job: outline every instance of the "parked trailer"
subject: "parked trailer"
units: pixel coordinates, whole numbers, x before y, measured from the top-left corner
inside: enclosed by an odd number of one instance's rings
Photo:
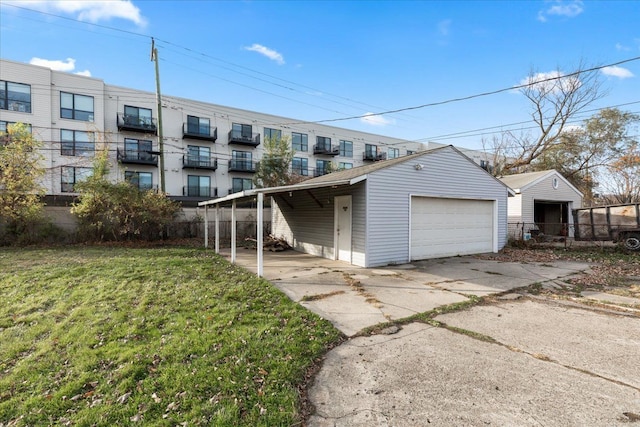
[[[632,251],[640,251],[640,203],[632,203],[630,204],[612,205],[595,207],[574,209],[573,212],[576,240],[592,240],[601,241],[610,240],[614,242],[622,243],[625,248]]]

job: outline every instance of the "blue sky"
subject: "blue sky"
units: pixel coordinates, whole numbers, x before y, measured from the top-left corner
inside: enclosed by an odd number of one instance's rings
[[[329,120],[424,105],[520,85],[530,73],[572,72],[582,62],[596,67],[640,56],[640,1],[178,1],[0,1],[0,57],[15,61],[42,64],[67,72],[87,74],[111,84],[155,92],[154,67],[149,58],[151,36],[156,37],[163,94],[172,95],[308,121]],[[477,129],[514,130],[531,125],[530,120],[530,104],[514,90],[497,94],[394,114],[327,122],[332,125],[413,140],[429,140],[478,149],[493,134]],[[590,108],[595,109],[626,104],[621,110],[640,112],[640,59],[602,70],[602,78],[609,93]]]

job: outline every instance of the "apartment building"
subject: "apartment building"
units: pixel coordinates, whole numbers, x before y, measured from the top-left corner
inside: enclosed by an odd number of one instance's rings
[[[198,202],[251,188],[254,173],[263,153],[263,141],[267,138],[287,137],[295,151],[291,170],[304,177],[320,176],[334,169],[346,169],[427,149],[429,145],[385,136],[314,123],[302,123],[298,120],[171,96],[162,96],[162,126],[163,144],[160,144],[156,94],[107,84],[99,79],[54,71],[47,68],[0,59],[0,132],[9,124],[19,122],[28,124],[37,139],[43,141],[46,173],[44,180],[49,203],[65,202],[77,195],[74,185],[92,172],[92,160],[97,150],[108,149],[112,165],[110,178],[115,182],[126,180],[142,189],[161,188],[164,179],[164,188],[170,197],[192,206]]]

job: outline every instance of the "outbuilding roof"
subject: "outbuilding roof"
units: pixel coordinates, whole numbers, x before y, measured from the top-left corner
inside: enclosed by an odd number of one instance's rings
[[[531,172],[504,176],[499,178],[503,183],[512,189],[517,193],[521,193],[522,191],[535,184],[552,175],[556,175],[575,191],[582,196],[582,193],[574,186],[560,173],[553,169],[543,171]]]

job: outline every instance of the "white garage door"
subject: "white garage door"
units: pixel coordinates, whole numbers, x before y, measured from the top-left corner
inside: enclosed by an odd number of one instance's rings
[[[480,253],[493,251],[494,226],[492,201],[419,197],[412,197],[411,204],[411,256],[412,260]]]

